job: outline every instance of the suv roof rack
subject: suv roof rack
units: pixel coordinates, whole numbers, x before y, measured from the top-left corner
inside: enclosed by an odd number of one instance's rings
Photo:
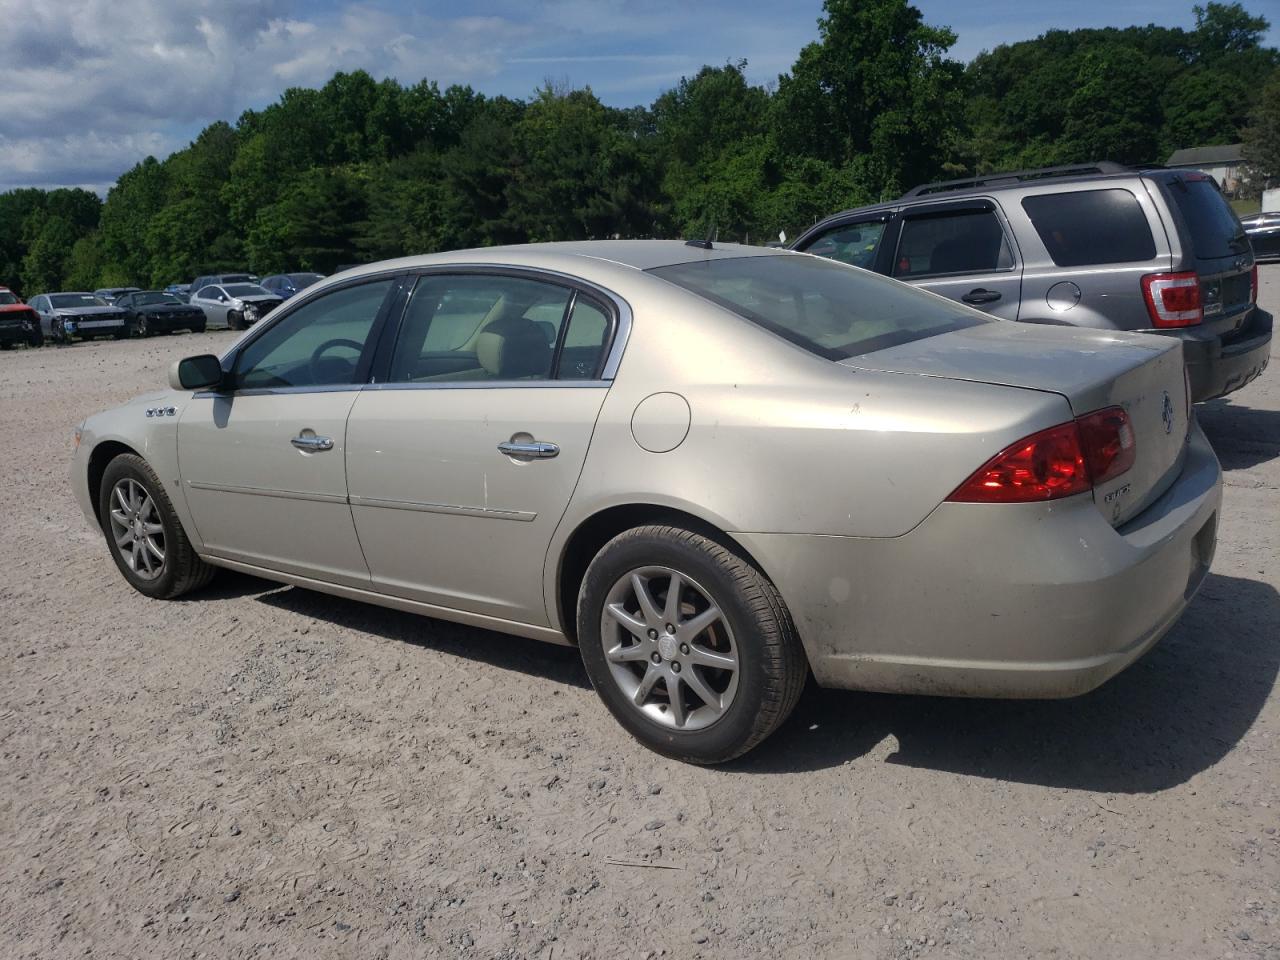
[[[903,195],[902,199],[917,197],[930,194],[973,189],[984,187],[1007,185],[1042,179],[1132,172],[1134,167],[1110,161],[1100,161],[1092,163],[1055,166],[988,174],[976,177],[928,183],[914,187]],[[1153,166],[1145,164],[1140,168]]]

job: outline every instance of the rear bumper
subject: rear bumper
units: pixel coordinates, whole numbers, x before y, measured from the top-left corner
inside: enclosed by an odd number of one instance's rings
[[[916,528],[902,537],[878,539],[778,534],[735,534],[776,583],[794,617],[818,683],[831,687],[901,693],[1028,698],[1070,697],[1093,689],[1140,657],[1173,625],[1208,571],[1215,546],[1222,472],[1207,439],[1195,424],[1182,474],[1163,496],[1125,526],[1113,530],[1087,494],[1050,504],[1002,505],[944,503]]]
[[[1190,380],[1193,402],[1199,402],[1223,396],[1239,389],[1262,373],[1269,362],[1273,317],[1267,312],[1255,307],[1244,327],[1228,338],[1207,335],[1193,328],[1177,331],[1184,344],[1184,356]]]

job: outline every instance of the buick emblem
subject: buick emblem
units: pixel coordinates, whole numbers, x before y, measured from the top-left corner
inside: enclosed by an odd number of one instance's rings
[[[1174,423],[1174,408],[1170,397],[1167,391],[1165,391],[1163,397],[1162,418],[1166,434],[1171,434]]]

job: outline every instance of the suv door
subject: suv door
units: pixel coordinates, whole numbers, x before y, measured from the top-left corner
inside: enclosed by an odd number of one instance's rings
[[[892,276],[1006,319],[1016,320],[1020,310],[1022,270],[1015,246],[995,203],[987,199],[968,200],[923,204],[907,208],[899,216],[899,228],[890,272]]]
[[[368,586],[368,575],[347,501],[345,450],[347,416],[367,376],[377,330],[398,280],[383,277],[327,291],[255,332],[230,359],[226,390],[197,393],[185,407],[178,425],[178,453],[184,493],[198,533],[210,554],[244,563],[335,582]]]
[[[608,385],[603,367],[619,314],[609,299],[527,271],[427,273],[417,279],[392,350],[375,367],[375,382],[358,396],[348,424],[347,472],[353,516],[376,589],[447,609],[538,626],[550,624],[542,590],[544,563],[550,540],[577,482]]]

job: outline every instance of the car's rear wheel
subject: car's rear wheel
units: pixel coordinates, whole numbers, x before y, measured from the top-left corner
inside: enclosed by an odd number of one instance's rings
[[[247,329],[247,325],[245,321],[245,316],[241,311],[228,311],[227,318],[227,324],[230,329],[239,331]]]
[[[138,316],[136,323],[136,331],[139,336],[144,338],[151,336],[154,332],[149,322],[145,316]]]
[[[764,575],[729,546],[700,533],[674,526],[656,525],[627,530],[604,546],[588,568],[579,596],[577,615],[580,652],[594,688],[618,721],[635,737],[656,752],[692,763],[720,763],[745,753],[772,733],[794,709],[807,675],[806,660],[789,613],[777,591]]]
[[[104,472],[100,493],[99,512],[111,554],[126,580],[141,593],[158,599],[170,599],[206,585],[216,570],[199,558],[186,535],[159,479],[143,458],[125,453],[112,460]]]

